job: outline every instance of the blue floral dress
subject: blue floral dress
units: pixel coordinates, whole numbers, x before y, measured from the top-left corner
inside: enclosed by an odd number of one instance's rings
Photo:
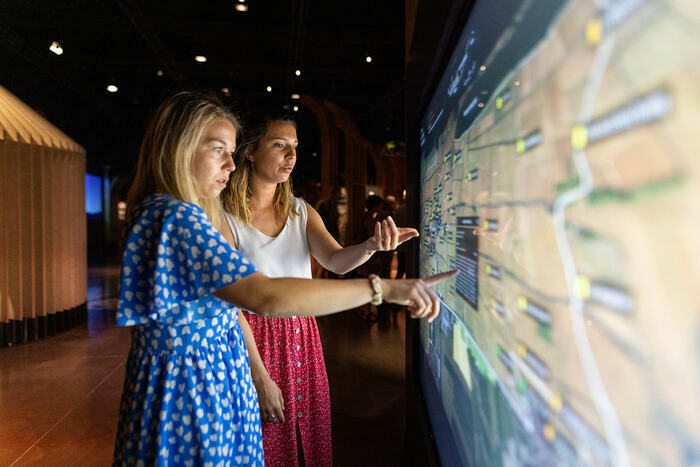
[[[257,396],[250,374],[248,354],[237,318],[238,309],[210,294],[254,272],[254,267],[215,230],[201,208],[164,195],[154,195],[143,202],[129,233],[122,267],[117,325],[132,326],[132,342],[126,365],[126,371],[114,457],[114,465],[264,465],[259,409]]]

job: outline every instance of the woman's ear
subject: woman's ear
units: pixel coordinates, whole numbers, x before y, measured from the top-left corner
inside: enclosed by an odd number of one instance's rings
[[[245,158],[252,162],[254,162],[254,160],[252,148],[253,147],[249,146],[244,150],[244,154]]]

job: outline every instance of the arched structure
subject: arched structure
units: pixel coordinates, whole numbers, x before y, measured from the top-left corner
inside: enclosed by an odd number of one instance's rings
[[[329,101],[323,101],[307,95],[301,95],[301,103],[314,114],[319,124],[321,143],[321,184],[324,195],[328,194],[331,186],[344,177],[347,194],[347,213],[346,244],[364,240],[367,235],[362,230],[361,220],[366,196],[367,174],[367,158],[370,157],[376,169],[376,184],[382,196],[394,195],[399,201],[405,188],[406,176],[406,163],[405,152],[394,152],[364,139],[351,115],[343,108]]]
[[[3,87],[0,87],[0,250],[0,347],[37,339],[68,328],[84,319],[86,315],[87,271],[85,196],[85,150]]]

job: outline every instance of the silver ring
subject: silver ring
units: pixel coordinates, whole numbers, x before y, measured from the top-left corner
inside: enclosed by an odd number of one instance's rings
[[[267,418],[267,422],[275,422],[277,420],[275,415],[269,415]]]

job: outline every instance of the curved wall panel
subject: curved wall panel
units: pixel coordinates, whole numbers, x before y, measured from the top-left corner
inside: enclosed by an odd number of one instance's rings
[[[59,332],[83,321],[86,316],[86,297],[87,263],[84,183],[85,179],[85,150],[5,89],[0,86],[0,347],[28,341]]]

